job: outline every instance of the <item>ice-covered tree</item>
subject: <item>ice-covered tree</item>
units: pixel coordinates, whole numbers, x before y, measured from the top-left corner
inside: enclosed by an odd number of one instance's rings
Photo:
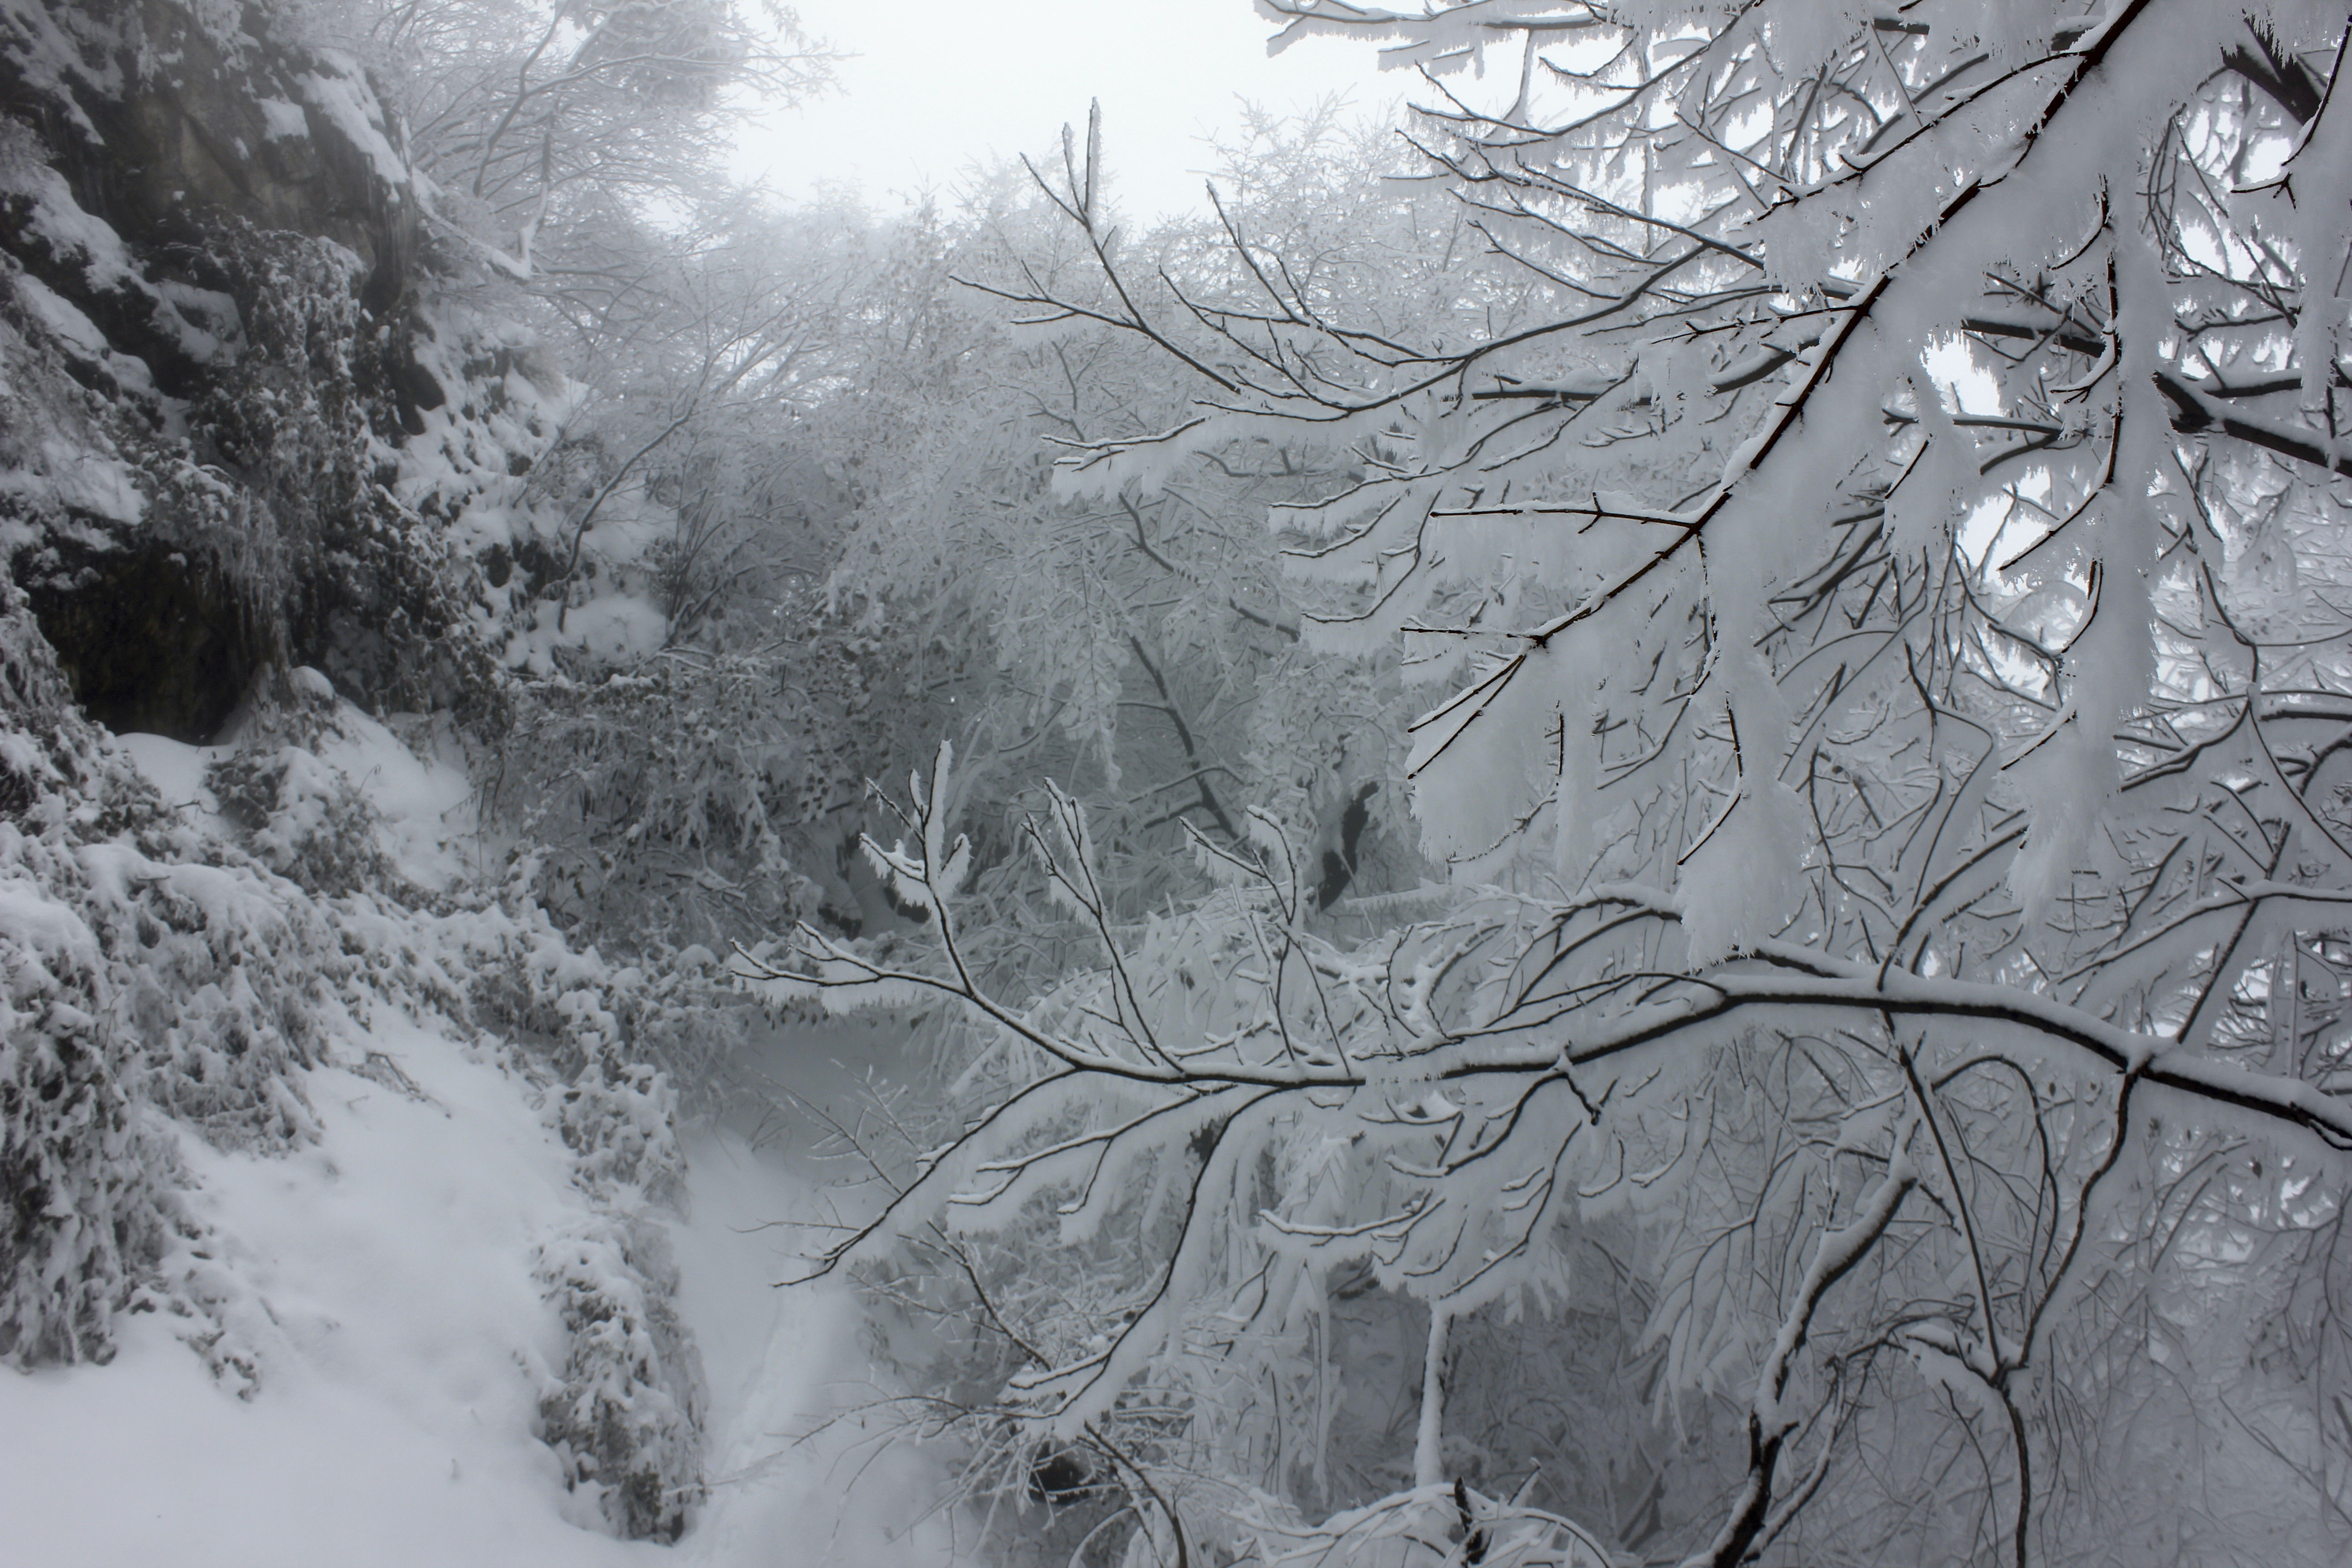
[[[687,232],[607,225],[597,242],[617,264],[610,280],[543,300],[560,320],[548,352],[574,373],[564,422],[522,475],[499,477],[504,517],[514,537],[509,635],[528,653],[514,722],[502,737],[497,798],[525,821],[550,906],[608,943],[724,944],[793,916],[856,908],[831,880],[843,826],[856,827],[865,776],[885,764],[903,706],[895,646],[825,621],[816,586],[853,503],[841,462],[867,384],[889,374],[896,349],[869,325],[902,304],[908,267],[931,256],[929,237],[834,209],[789,213],[754,206]]]
[[[1346,445],[1355,474],[1273,515],[1323,646],[1401,645],[1451,691],[1414,721],[1410,785],[1425,849],[1454,869],[1425,920],[1348,945],[1314,925],[1307,867],[1271,819],[1193,845],[1226,886],[1183,913],[1122,921],[1080,807],[1056,797],[1029,842],[1097,962],[1029,1006],[997,1001],[968,967],[947,757],[911,792],[908,845],[873,851],[905,900],[936,911],[932,952],[891,959],[802,931],[796,959],[746,965],[767,984],[844,1001],[950,994],[984,1021],[978,1106],[843,1256],[939,1217],[949,1258],[972,1231],[1059,1238],[1084,1289],[1038,1268],[969,1279],[1024,1365],[973,1404],[985,1428],[1091,1446],[1129,1511],[1136,1562],[1229,1550],[1375,1562],[1847,1561],[2336,1561],[2345,1547],[2352,1460],[2340,1323],[2349,952],[2335,910],[2352,896],[2352,625],[2345,617],[2345,267],[2352,156],[2340,9],[2168,0],[1922,0],[1904,5],[1470,0],[1410,14],[1326,0],[1263,0],[1280,35],[1365,34],[1424,80],[1413,142],[1503,268],[1469,272],[1447,311],[1399,321],[1378,291],[1322,293],[1265,237],[1232,223],[1230,268],[1148,291],[1086,201],[1094,159],[1073,156],[1071,220],[1113,279],[1108,300],[1040,279],[1028,299],[1152,343],[1192,390],[1162,429],[1074,441],[1064,492],[1102,496],[1234,439]],[[1344,1383],[1383,1374],[1332,1331],[1359,1278],[1418,1310],[1423,1354],[1387,1373],[1418,1416],[1395,1485],[1336,1496],[1322,1475]],[[1639,1321],[1599,1335],[1616,1381],[1493,1356],[1616,1296]],[[1552,1392],[1564,1423],[1531,1465],[1523,1427],[1477,1426],[1504,1376]],[[1676,1464],[1601,1472],[1655,1420],[1683,1442]],[[1535,290],[1534,310],[1493,311],[1495,279]]]

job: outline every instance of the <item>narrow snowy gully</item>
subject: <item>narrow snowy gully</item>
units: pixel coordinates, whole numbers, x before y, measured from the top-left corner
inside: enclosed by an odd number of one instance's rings
[[[869,1365],[853,1301],[841,1283],[777,1285],[805,1271],[803,1256],[824,1234],[801,1223],[854,1215],[859,1198],[840,1189],[856,1173],[836,1153],[827,1118],[854,1121],[870,1079],[887,1083],[899,1075],[901,1031],[887,1020],[772,1029],[754,1039],[739,1064],[745,1102],[688,1144],[692,1216],[677,1232],[681,1312],[699,1337],[711,1395],[708,1455],[712,1493],[699,1523],[678,1546],[678,1561],[723,1566],[832,1563],[932,1568],[959,1563],[950,1517],[935,1507],[944,1479],[920,1453],[883,1440],[890,1420],[862,1409],[887,1394],[887,1373]]]

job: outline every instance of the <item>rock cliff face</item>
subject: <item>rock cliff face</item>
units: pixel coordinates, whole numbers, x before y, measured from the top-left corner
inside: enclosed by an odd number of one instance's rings
[[[365,270],[364,303],[387,315],[407,283],[418,244],[415,193],[388,138],[372,90],[352,64],[272,41],[258,13],[155,0],[110,0],[32,10],[24,0],[12,0],[0,15],[14,36],[0,52],[13,70],[0,103],[39,135],[79,204],[107,223],[168,276],[173,253],[199,252],[220,219],[332,240],[359,256]]]
[[[418,357],[423,242],[417,195],[364,75],[354,63],[275,37],[260,11],[174,0],[97,0],[71,6],[0,0],[0,547],[85,709],[112,728],[208,741],[265,672],[291,664],[320,667],[347,695],[371,707],[478,709],[488,699],[488,658],[458,607],[479,596],[473,562],[391,493],[399,446],[447,395]]]

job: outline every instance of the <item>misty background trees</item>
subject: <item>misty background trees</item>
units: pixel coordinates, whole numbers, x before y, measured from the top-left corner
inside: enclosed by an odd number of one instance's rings
[[[2352,110],[2336,101],[2346,17],[2300,0],[1933,0],[1643,7],[1583,0],[1465,0],[1423,11],[1258,0],[1274,43],[1337,34],[1410,79],[1417,109],[1395,126],[1324,111],[1247,121],[1190,216],[1145,222],[1121,211],[1115,93],[1036,157],[898,213],[780,202],[729,183],[719,153],[754,104],[824,89],[831,52],[791,17],[696,0],[551,5],[325,1],[251,14],[217,48],[289,63],[253,89],[273,158],[289,111],[373,171],[369,220],[268,284],[290,210],[125,251],[235,352],[142,347],[85,223],[132,225],[76,160],[67,90],[97,103],[110,12],[10,8],[11,327],[89,450],[127,451],[137,494],[261,495],[271,535],[225,500],[171,544],[248,585],[351,578],[342,515],[296,531],[320,470],[415,587],[399,644],[383,604],[264,627],[220,712],[308,713],[264,676],[295,663],[468,772],[483,815],[465,892],[405,885],[373,853],[364,799],[306,784],[324,720],[176,736],[236,739],[237,867],[461,925],[464,962],[383,983],[542,1050],[568,1087],[562,1133],[617,1228],[544,1267],[582,1350],[542,1433],[624,1534],[689,1531],[703,1493],[688,1351],[637,1224],[676,1178],[661,1127],[757,1101],[743,1042],[841,1008],[885,1009],[917,1070],[826,1111],[848,1172],[807,1271],[857,1279],[901,1433],[949,1457],[978,1552],[1006,1563],[2337,1562],[2352,1536],[2352,1392],[2336,1298],[2347,1172],[2352,686],[2344,551]],[[110,778],[32,640],[95,712],[72,585],[95,505],[19,442],[10,563],[28,599],[17,728],[53,735],[49,773],[23,765],[23,875],[68,902]],[[11,1297],[18,1359],[94,1354],[166,1223],[146,1197],[67,1305]],[[309,1037],[277,1026],[236,1073],[299,1083]],[[383,926],[321,904],[310,946],[388,952]],[[137,812],[142,855],[220,858]]]

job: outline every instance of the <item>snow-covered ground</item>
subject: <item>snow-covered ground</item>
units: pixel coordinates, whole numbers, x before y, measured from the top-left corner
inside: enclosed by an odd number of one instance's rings
[[[458,878],[481,869],[474,785],[456,755],[425,757],[388,728],[348,703],[334,702],[334,723],[316,739],[316,772],[347,778],[378,813],[377,829],[385,854],[404,878],[421,888],[440,890]],[[198,747],[153,734],[131,733],[116,737],[116,743],[183,816],[227,836],[233,832],[206,783],[206,768],[236,752],[234,745]],[[333,700],[332,688],[315,670],[298,668],[291,673],[299,689]]]
[[[562,1328],[531,1274],[535,1245],[587,1215],[564,1149],[509,1073],[441,1035],[386,1017],[374,1040],[428,1098],[415,1099],[338,1068],[315,1070],[308,1086],[325,1132],[318,1145],[280,1159],[220,1153],[190,1137],[184,1151],[202,1184],[193,1201],[216,1231],[232,1328],[257,1351],[260,1387],[241,1400],[154,1316],[134,1319],[114,1363],[0,1377],[0,1517],[10,1563],[202,1568],[424,1568],[438,1563],[583,1568],[610,1563],[943,1565],[952,1560],[944,1520],[924,1516],[935,1479],[911,1453],[866,1448],[853,1420],[797,1442],[821,1416],[869,1395],[852,1310],[839,1290],[772,1287],[793,1269],[795,1230],[772,1222],[806,1216],[816,1195],[792,1159],[725,1131],[691,1143],[691,1219],[675,1226],[682,1313],[698,1338],[712,1394],[708,1448],[713,1492],[696,1527],[674,1548],[617,1542],[593,1529],[593,1510],[564,1493],[555,1456],[532,1436],[537,1361],[562,1356]]]
[[[797,1268],[789,1231],[756,1230],[776,1219],[794,1179],[772,1152],[754,1152],[740,1135],[725,1132],[688,1144],[695,1220],[677,1235],[681,1313],[700,1338],[711,1394],[709,1462],[712,1496],[698,1524],[677,1544],[677,1560],[717,1566],[838,1563],[889,1568],[940,1568],[957,1561],[946,1517],[931,1511],[940,1478],[920,1457],[903,1447],[877,1449],[854,1409],[877,1392],[857,1342],[852,1307],[839,1289],[772,1285]],[[806,1215],[811,1194],[800,1186],[791,1214]],[[808,1435],[826,1415],[844,1415],[835,1425]]]
[[[779,1289],[813,1233],[791,1223],[831,1211],[810,1115],[794,1110],[690,1135],[687,1214],[667,1223],[681,1279],[676,1306],[698,1344],[710,1395],[704,1443],[710,1495],[676,1547],[613,1540],[590,1500],[566,1493],[558,1457],[537,1438],[538,1400],[566,1356],[566,1329],[536,1268],[542,1246],[594,1223],[594,1207],[537,1089],[486,1049],[385,1007],[304,1079],[321,1135],[285,1156],[225,1151],[174,1125],[204,1249],[173,1260],[217,1300],[229,1376],[217,1380],[182,1336],[190,1319],[131,1314],[113,1362],[0,1376],[0,1563],[175,1568],[576,1568],[664,1562],[738,1568],[826,1563],[942,1568],[955,1560],[936,1474],[919,1455],[871,1443],[854,1413],[877,1394],[850,1300],[837,1285]],[[377,805],[386,853],[410,879],[436,887],[465,872],[473,830],[469,787],[455,764],[425,761],[384,727],[344,707],[317,754]],[[774,1093],[830,1100],[856,1077],[835,1059],[886,1057],[887,1030],[771,1035],[748,1067]],[[119,742],[184,814],[216,818],[204,772],[214,754],[154,736]]]

